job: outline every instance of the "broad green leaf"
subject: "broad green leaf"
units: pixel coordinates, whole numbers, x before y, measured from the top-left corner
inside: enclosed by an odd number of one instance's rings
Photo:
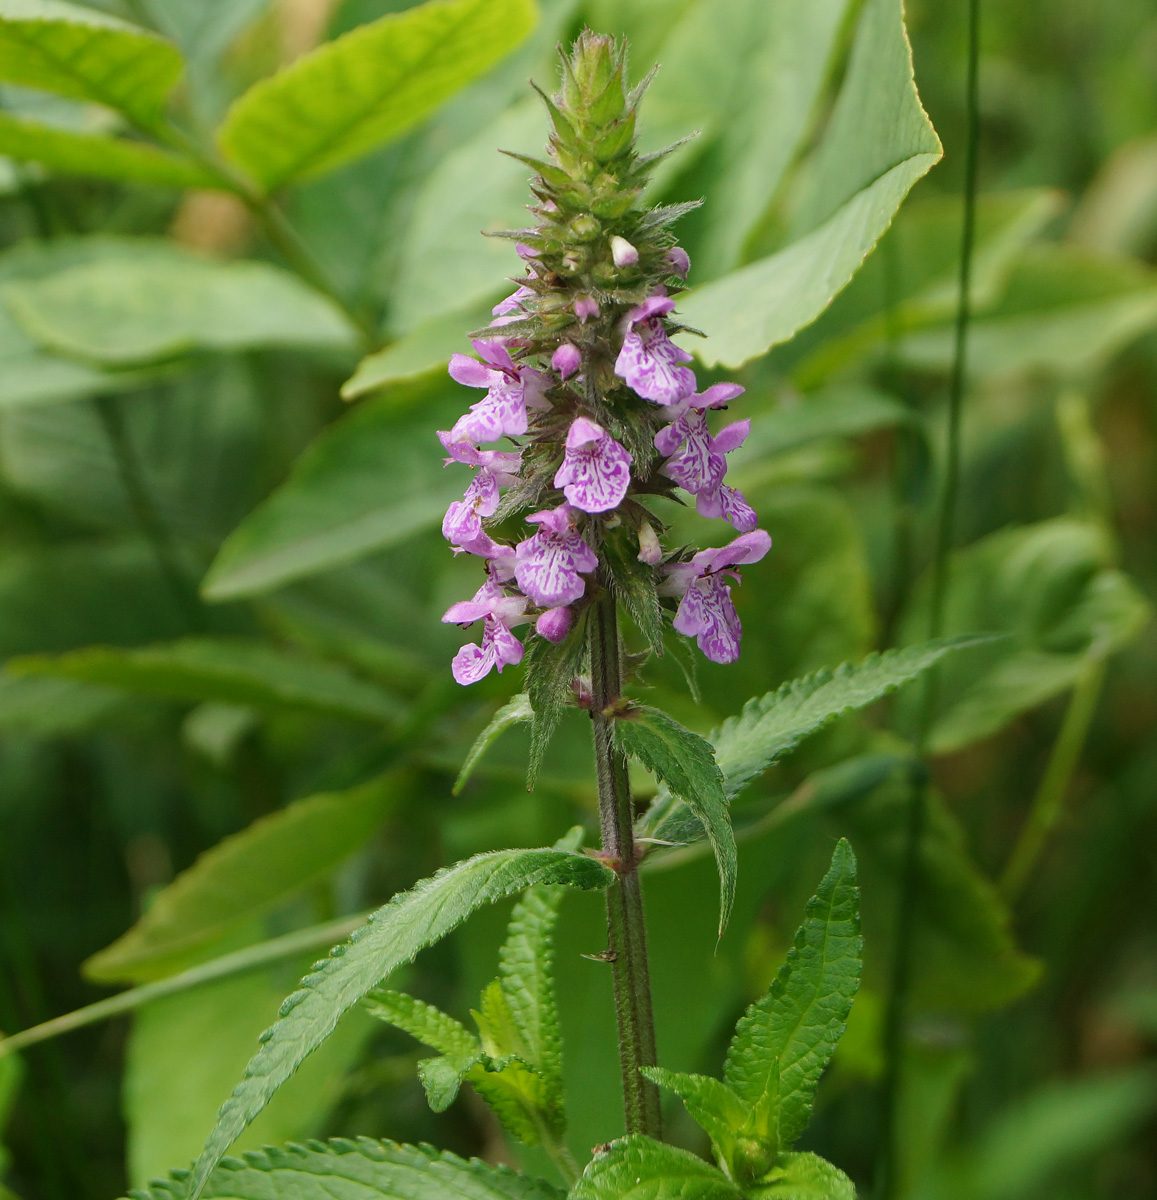
[[[233,104],[218,135],[224,152],[269,190],[291,180],[317,175],[360,156],[411,128],[467,83],[485,73],[529,34],[538,16],[533,0],[429,0],[424,4],[364,25],[300,58],[269,79],[257,83]]]
[[[309,960],[297,955],[292,962],[223,979],[148,1004],[134,1013],[127,1046],[123,1092],[129,1174],[134,1186],[143,1186],[178,1163],[190,1163],[213,1125],[222,1096],[235,1080],[251,1053],[254,1041],[275,1015],[287,988]],[[346,1023],[302,1068],[246,1132],[239,1150],[316,1136],[341,1093],[347,1072],[354,1066],[375,1026],[365,1017]]]
[[[14,676],[3,672],[0,676],[0,730],[49,737],[74,734],[90,728],[113,716],[124,707],[126,698],[115,690],[85,685],[71,680],[46,677]]]
[[[570,1192],[569,1200],[741,1200],[742,1193],[720,1170],[685,1150],[654,1141],[646,1136],[636,1134],[614,1141],[597,1153]]]
[[[391,775],[346,791],[322,794],[300,800],[221,841],[203,854],[158,895],[138,922],[115,942],[86,961],[85,976],[97,982],[139,982],[165,976],[244,921],[262,913],[326,875],[367,841],[399,799],[403,781]]]
[[[849,280],[886,228],[907,192],[939,159],[942,149],[917,96],[900,0],[867,0],[860,17],[847,71],[830,123],[817,150],[809,187],[800,203],[793,241],[783,249],[693,291],[680,305],[684,320],[707,334],[707,341],[691,347],[705,365],[737,367],[783,341],[817,317]]]
[[[803,1132],[810,1117],[816,1086],[843,1032],[860,979],[862,945],[855,857],[847,841],[841,839],[834,852],[831,867],[808,906],[805,921],[796,933],[793,947],[766,995],[751,1005],[737,1026],[725,1063],[725,1080],[750,1111],[745,1131],[777,1151],[787,1150]]]
[[[392,1200],[403,1195],[410,1200],[546,1200],[564,1200],[564,1193],[543,1181],[515,1173],[507,1167],[486,1165],[477,1159],[466,1160],[429,1146],[415,1147],[363,1138],[266,1149],[221,1163],[201,1193],[207,1200],[268,1200],[272,1195],[289,1200],[333,1200],[336,1192],[348,1200]],[[187,1172],[180,1172],[169,1182],[154,1183],[143,1195],[145,1200],[190,1200],[193,1194]]]
[[[721,937],[733,906],[737,868],[737,854],[723,783],[723,776],[709,742],[681,725],[659,710],[644,705],[630,709],[616,721],[615,736],[620,748],[657,776],[675,798],[682,801],[702,824],[714,851],[720,875],[720,913],[719,932]]]
[[[335,305],[285,271],[259,262],[216,262],[169,244],[152,243],[147,254],[136,254],[123,261],[107,258],[69,268],[40,279],[9,282],[2,289],[3,300],[22,331],[39,345],[56,353],[107,366],[127,366],[202,350],[227,351],[266,346],[292,346],[346,349],[355,345],[355,332]]]
[[[335,948],[282,1004],[280,1019],[263,1036],[262,1045],[247,1067],[245,1075],[225,1104],[193,1172],[190,1196],[197,1197],[226,1150],[303,1061],[332,1032],[341,1016],[396,968],[448,933],[477,908],[537,883],[557,883],[585,889],[604,888],[614,880],[613,872],[592,859],[569,852],[542,849],[498,851],[480,855],[443,871],[383,905],[344,945]]]
[[[176,700],[215,701],[266,708],[291,707],[340,718],[377,723],[393,723],[402,711],[393,696],[336,664],[252,639],[200,637],[135,649],[95,646],[56,657],[26,656],[9,664],[9,670],[20,673],[58,676]]]
[[[952,556],[945,614],[945,630],[987,629],[1009,636],[945,667],[939,683],[940,710],[927,742],[934,752],[950,752],[997,732],[1015,717],[1073,686],[1091,659],[1116,652],[1138,636],[1151,617],[1151,608],[1129,577],[1112,566],[1113,550],[1108,537],[1097,525],[1067,517],[996,532]],[[925,580],[904,620],[903,634],[910,639],[927,627],[928,584]]]
[[[534,715],[528,694],[520,693],[499,709],[473,744],[463,763],[453,789],[454,794],[460,793],[484,754],[504,732],[515,725],[531,721]]]
[[[182,71],[182,58],[175,47],[152,33],[89,7],[76,5],[59,0],[0,0],[0,80],[99,103],[122,111],[146,128],[158,125],[166,98]]]
[[[856,1200],[856,1190],[851,1180],[834,1165],[814,1153],[800,1152],[781,1155],[776,1164],[747,1194],[750,1200]]]
[[[78,133],[20,120],[0,112],[0,153],[18,160],[39,162],[60,172],[118,180],[130,180],[181,188],[214,186],[214,178],[193,162],[143,143],[109,137]]]
[[[541,1144],[543,1124],[557,1136],[564,1132],[565,1124],[561,1107],[556,1101],[552,1088],[538,1070],[515,1055],[499,1058],[487,1057],[470,1068],[465,1077],[495,1113],[506,1130],[525,1145],[534,1146]]]
[[[732,1163],[736,1139],[744,1125],[748,1114],[746,1107],[728,1086],[713,1077],[667,1070],[656,1067],[642,1068],[643,1074],[661,1087],[678,1095],[683,1101],[688,1113],[709,1136],[717,1157],[721,1163]]]
[[[443,453],[433,433],[438,428],[449,429],[466,404],[459,388],[440,381],[436,384],[410,384],[358,407],[322,433],[300,459],[286,483],[255,509],[224,543],[202,586],[210,600],[224,600],[267,591],[299,578],[346,563],[396,543],[421,530],[437,528],[449,503],[461,497],[469,478],[464,473],[443,468]]]

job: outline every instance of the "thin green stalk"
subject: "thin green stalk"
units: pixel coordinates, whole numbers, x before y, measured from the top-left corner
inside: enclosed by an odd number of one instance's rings
[[[1088,735],[1100,696],[1106,669],[1105,658],[1098,656],[1090,661],[1073,690],[1062,725],[1052,749],[1046,770],[1033,800],[1030,812],[1001,879],[1001,891],[1008,902],[1013,903],[1019,898],[1049,836],[1056,827],[1063,813],[1065,797]]]
[[[638,860],[633,835],[633,813],[626,759],[614,744],[614,725],[621,698],[621,659],[615,599],[607,587],[587,619],[592,685],[592,716],[603,856],[617,874],[617,885],[607,891],[608,933],[608,958],[612,965],[627,1132],[661,1137],[661,1120],[658,1088],[641,1074],[641,1068],[656,1065],[656,1046]]]
[[[17,1033],[0,1040],[0,1057],[86,1026],[128,1013],[147,1003],[227,977],[260,967],[323,946],[331,946],[341,941],[366,920],[368,913],[364,913],[298,931],[248,947],[198,965],[176,975],[123,992]]]
[[[968,46],[966,93],[967,126],[964,167],[964,188],[958,299],[954,336],[954,355],[949,387],[944,477],[938,507],[930,602],[929,634],[931,638],[942,636],[949,574],[949,560],[954,538],[961,463],[960,431],[967,372],[967,349],[971,312],[971,285],[975,222],[979,136],[978,76],[979,68],[980,0],[967,0]],[[912,975],[915,920],[919,904],[919,870],[927,807],[926,787],[912,786],[907,807],[901,873],[896,912],[896,941],[884,1035],[886,1068],[883,1084],[883,1133],[880,1140],[876,1193],[887,1200],[899,1193],[900,1129],[899,1115],[905,1033]],[[938,703],[938,671],[934,668],[926,673],[916,735],[917,749],[923,751]]]
[[[95,406],[103,428],[123,487],[131,509],[141,531],[151,546],[159,568],[190,629],[201,633],[207,626],[206,615],[195,585],[181,561],[177,547],[150,494],[140,462],[126,427],[118,399],[111,394],[95,397]]]

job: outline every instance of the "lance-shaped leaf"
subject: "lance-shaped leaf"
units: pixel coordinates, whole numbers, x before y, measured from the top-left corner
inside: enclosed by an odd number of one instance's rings
[[[0,153],[17,160],[39,162],[60,172],[117,180],[130,180],[182,188],[215,186],[215,179],[195,163],[149,145],[124,139],[77,133],[19,119],[0,112]]]
[[[482,854],[441,872],[383,906],[346,943],[335,948],[284,1002],[279,1020],[263,1035],[262,1045],[246,1069],[245,1076],[228,1099],[194,1169],[189,1195],[195,1200],[229,1146],[311,1051],[332,1032],[342,1014],[400,965],[413,959],[419,951],[442,938],[477,908],[537,883],[556,883],[585,889],[604,888],[614,880],[613,872],[591,858],[565,851],[539,849],[500,851]]]
[[[429,0],[425,4],[367,23],[303,56],[277,74],[256,84],[231,107],[219,136],[224,152],[269,190],[293,179],[317,175],[370,151],[416,124],[454,93],[489,69],[529,34],[537,17],[533,0]]]
[[[672,1071],[656,1067],[643,1067],[642,1073],[661,1087],[673,1092],[682,1099],[688,1113],[708,1135],[718,1159],[724,1163],[730,1163],[734,1157],[735,1142],[747,1119],[748,1111],[736,1094],[724,1083],[710,1076]]]
[[[453,794],[458,794],[466,784],[480,760],[493,743],[507,730],[517,724],[531,721],[534,715],[529,696],[525,693],[519,693],[497,711],[494,716],[473,744],[465,759],[453,788]]]
[[[259,820],[205,852],[158,895],[139,921],[113,944],[89,958],[83,967],[87,977],[98,982],[139,982],[165,976],[243,922],[265,911],[328,873],[367,841],[403,793],[403,784],[397,775],[389,775],[352,789],[308,797]]]
[[[794,945],[766,995],[751,1005],[737,1026],[725,1063],[725,1080],[751,1113],[744,1131],[776,1151],[786,1150],[800,1135],[808,1123],[817,1083],[841,1036],[859,984],[862,946],[855,859],[848,841],[841,839],[834,852],[831,867],[807,907],[807,914],[794,939]]]
[[[707,342],[689,345],[705,364],[735,367],[766,352],[817,317],[848,281],[885,230],[909,189],[941,158],[941,145],[920,103],[914,83],[910,49],[904,29],[901,0],[867,0],[860,17],[848,68],[833,115],[817,151],[810,188],[800,201],[794,239],[783,250],[741,268],[693,292],[679,305],[687,322],[708,334]]]
[[[268,1200],[272,1195],[290,1200],[332,1200],[338,1193],[347,1200],[382,1200],[404,1196],[411,1200],[445,1200],[452,1196],[467,1200],[563,1200],[564,1193],[546,1182],[472,1159],[468,1161],[428,1146],[417,1147],[359,1137],[356,1141],[343,1139],[250,1152],[219,1165],[200,1193],[208,1200]],[[195,1194],[189,1171],[175,1172],[169,1181],[157,1181],[144,1191],[133,1193],[137,1200],[187,1200]]]
[[[157,125],[164,102],[181,72],[183,62],[175,46],[152,33],[89,7],[70,4],[60,0],[0,0],[0,80],[98,103],[122,111],[147,128]]]
[[[677,799],[683,801],[703,826],[714,850],[720,875],[720,937],[725,929],[733,902],[737,869],[737,853],[723,783],[723,777],[710,744],[707,740],[688,730],[659,710],[644,705],[632,708],[615,723],[615,735],[621,749],[654,773]]]
[[[812,1153],[801,1152],[781,1154],[775,1165],[760,1181],[759,1185],[747,1191],[750,1200],[855,1200],[856,1194],[855,1186],[845,1174],[828,1161]]]
[[[720,1170],[687,1151],[655,1141],[637,1133],[614,1141],[594,1157],[570,1192],[569,1200],[741,1200],[742,1193]]]

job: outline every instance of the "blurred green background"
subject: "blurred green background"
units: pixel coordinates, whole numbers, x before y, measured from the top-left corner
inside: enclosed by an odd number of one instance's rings
[[[588,732],[577,713],[564,720],[534,792],[524,790],[525,732],[500,740],[459,796],[451,789],[465,750],[519,681],[508,673],[463,692],[448,675],[459,634],[438,619],[475,581],[437,534],[442,509],[457,493],[434,437],[470,400],[438,368],[519,270],[508,245],[478,235],[519,220],[527,172],[495,149],[538,151],[546,122],[525,81],[554,82],[554,47],[583,26],[630,35],[637,70],[665,63],[642,117],[645,147],[700,127],[704,136],[659,176],[655,200],[707,199],[680,229],[697,283],[790,242],[807,189],[811,142],[838,89],[857,4],[828,3],[831,51],[777,187],[762,191],[757,165],[792,107],[762,76],[758,0],[543,0],[540,24],[509,56],[396,140],[279,194],[292,236],[224,192],[117,180],[20,156],[8,118],[79,134],[118,136],[113,109],[9,82],[1,86],[0,264],[0,654],[11,661],[0,679],[0,1026],[7,1034],[244,946],[371,908],[447,862],[487,848],[545,844],[596,811]],[[978,233],[964,451],[947,631],[1001,630],[1009,637],[943,671],[930,743],[933,782],[915,936],[915,1016],[904,1047],[903,1195],[1011,1200],[1157,1196],[1157,636],[1148,607],[1157,585],[1157,18],[1151,0],[982,0]],[[733,470],[776,544],[738,593],[745,653],[732,668],[699,662],[696,704],[676,653],[647,667],[655,700],[701,732],[784,680],[922,637],[955,308],[965,128],[965,0],[909,0],[907,16],[920,95],[946,150],[852,284],[804,332],[738,371],[754,432]],[[743,796],[737,917],[716,948],[713,863],[694,848],[655,861],[645,881],[663,1064],[714,1072],[736,1015],[767,982],[839,834],[849,836],[862,862],[866,981],[805,1141],[869,1188],[878,1148],[884,1014],[917,696],[910,691],[814,736]],[[105,1199],[191,1159],[266,1025],[316,950],[156,1002],[0,1060],[3,1183],[22,1200]],[[355,1012],[246,1135],[246,1145],[320,1135],[378,1135],[513,1161],[491,1116],[468,1095],[435,1117],[416,1082],[417,1046]],[[201,138],[248,86],[321,43],[409,5],[388,0],[112,0],[100,7],[175,41],[189,64],[172,102],[182,128]],[[579,1153],[620,1131],[607,969],[580,956],[603,947],[598,897],[576,894],[565,907],[558,959],[573,1142]],[[490,975],[508,909],[498,905],[417,961],[404,985],[462,1017]],[[164,888],[222,839],[309,797],[258,846],[250,895],[228,891],[228,851],[201,863],[194,887],[223,888],[198,922]],[[1007,868],[1041,783],[1059,808],[1023,879]],[[339,307],[283,270],[321,274],[373,344],[400,348],[359,371],[358,399],[340,399],[365,347]],[[166,940],[127,942],[97,959],[163,893],[177,913]],[[672,1138],[702,1150],[682,1110],[670,1111]],[[688,540],[713,535],[695,517],[680,516]],[[279,269],[209,270],[202,259]]]

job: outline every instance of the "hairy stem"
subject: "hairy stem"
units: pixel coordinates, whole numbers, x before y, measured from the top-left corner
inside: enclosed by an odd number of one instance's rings
[[[948,399],[944,478],[939,500],[930,598],[929,637],[936,638],[942,635],[949,574],[949,558],[954,538],[961,458],[960,429],[966,380],[968,334],[971,321],[971,285],[975,222],[979,136],[978,84],[980,0],[967,0],[968,46],[966,89],[967,127],[964,166],[964,185],[958,301],[955,324],[954,353]],[[882,1130],[875,1193],[886,1200],[899,1193],[900,1115],[904,1047],[913,963],[915,920],[919,904],[919,868],[927,808],[926,787],[912,786],[906,813],[900,885],[896,913],[896,944],[884,1034],[886,1069],[883,1083]],[[937,706],[939,672],[934,668],[926,673],[915,741],[919,750],[923,751]]]
[[[614,745],[615,711],[621,699],[621,661],[615,600],[607,588],[587,620],[592,682],[592,716],[603,852],[619,880],[607,893],[608,927],[608,955],[612,965],[627,1132],[661,1137],[661,1122],[658,1089],[639,1072],[640,1068],[656,1064],[655,1036],[641,890],[633,832],[633,812],[625,757]]]

